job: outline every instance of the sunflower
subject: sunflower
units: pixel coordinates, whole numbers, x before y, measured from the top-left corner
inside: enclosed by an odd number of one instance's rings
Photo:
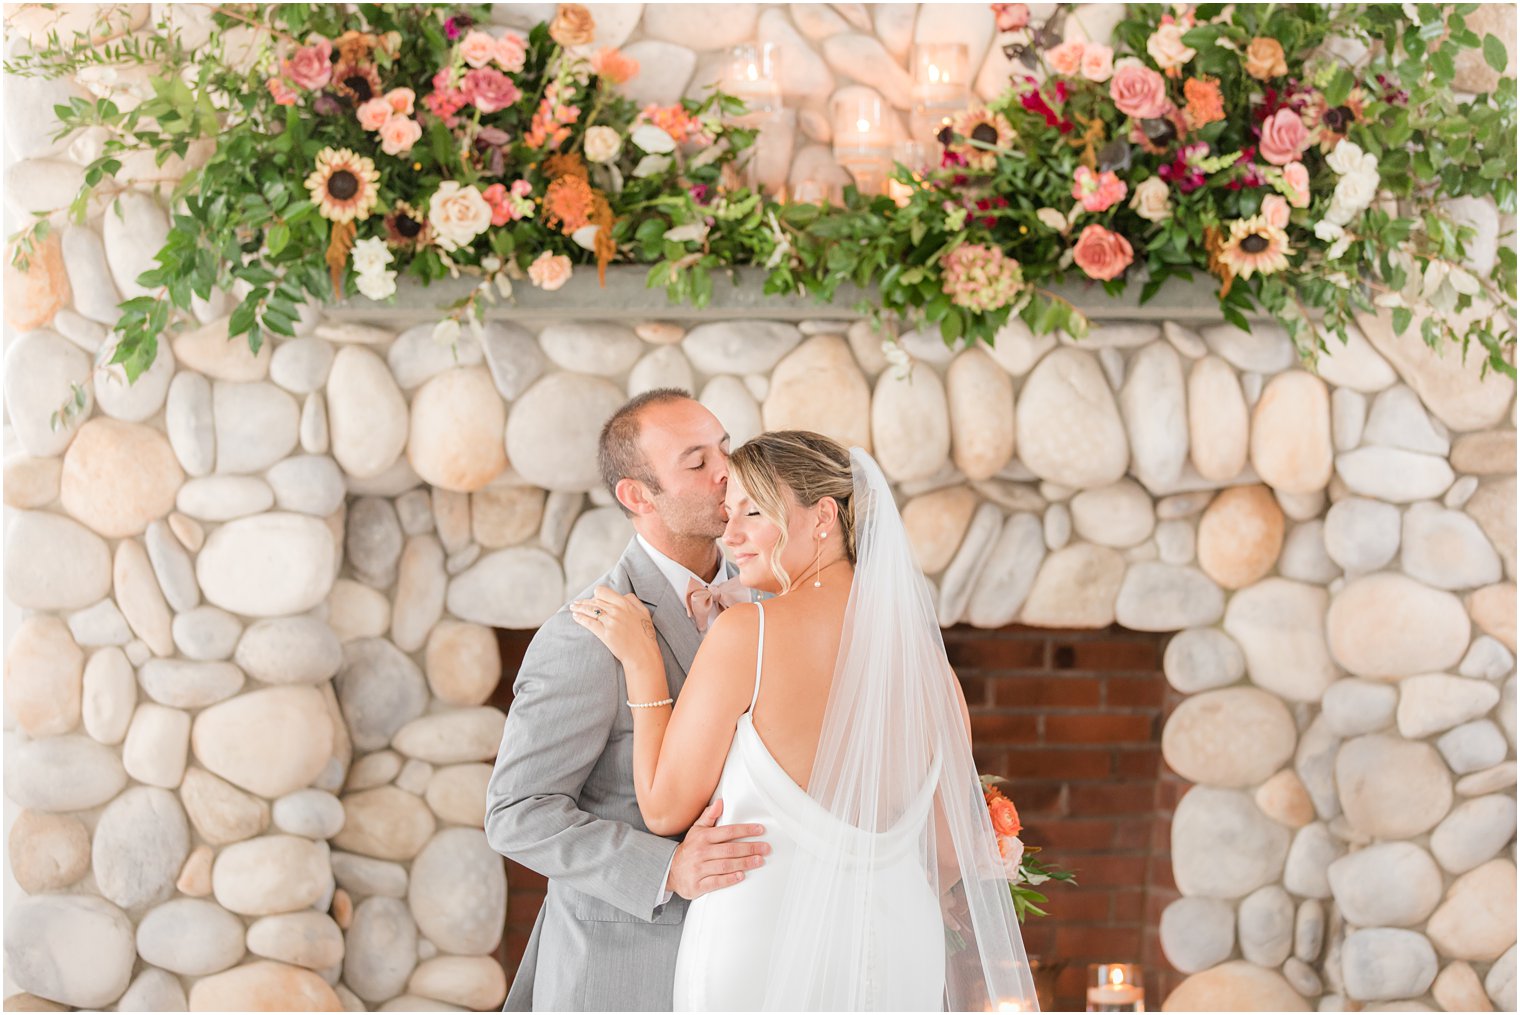
[[[970,169],[989,170],[994,167],[998,153],[990,148],[1006,149],[1016,135],[1005,116],[982,107],[974,107],[957,114],[952,120],[950,126],[952,135],[945,145],[951,152],[963,158]]]
[[[1228,238],[1223,241],[1218,257],[1220,263],[1240,278],[1249,278],[1254,274],[1268,275],[1288,267],[1288,238],[1284,230],[1270,225],[1261,214],[1250,218],[1233,221],[1230,225]]]
[[[334,68],[331,83],[333,91],[348,99],[358,106],[383,93],[383,87],[378,74],[371,64],[348,60],[344,60]]]
[[[406,202],[397,201],[392,208],[391,212],[385,216],[386,241],[391,247],[420,249],[432,243],[432,231],[425,214],[419,212]]]
[[[371,160],[346,149],[334,149],[328,146],[318,154],[314,171],[307,177],[306,186],[323,217],[335,222],[347,222],[366,219],[379,200],[379,174]]]

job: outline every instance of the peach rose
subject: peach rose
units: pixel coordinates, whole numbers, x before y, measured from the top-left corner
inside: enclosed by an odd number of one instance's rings
[[[570,47],[590,44],[595,36],[595,25],[593,17],[587,8],[577,3],[564,3],[559,5],[556,14],[549,27],[549,33],[552,39],[562,47]]]
[[[1107,281],[1118,277],[1133,261],[1133,250],[1129,242],[1121,235],[1095,223],[1084,228],[1074,248],[1074,261],[1090,278]]]
[[[1258,37],[1253,39],[1247,48],[1245,70],[1253,78],[1263,81],[1286,75],[1287,71],[1283,47],[1276,39],[1268,37]]]
[[[1261,208],[1261,215],[1268,225],[1280,229],[1284,229],[1288,226],[1291,212],[1288,202],[1285,198],[1277,194],[1269,194],[1263,200]]]
[[[384,152],[391,155],[399,155],[407,153],[421,137],[422,131],[419,123],[411,118],[395,115],[380,128],[381,147]]]
[[[459,182],[450,180],[440,183],[429,204],[428,220],[438,239],[439,246],[448,251],[467,245],[488,228],[492,217],[492,209],[474,186],[461,186]]]
[[[1147,42],[1147,51],[1159,67],[1170,75],[1175,76],[1185,64],[1196,56],[1196,51],[1183,42],[1183,27],[1176,23],[1161,24]]]
[[[1298,114],[1290,109],[1282,108],[1266,119],[1262,124],[1259,151],[1263,158],[1274,165],[1283,166],[1296,160],[1309,144],[1309,133]]]
[[[483,67],[494,59],[497,43],[496,39],[486,32],[478,30],[470,30],[460,44],[460,55],[469,66],[477,69]]]
[[[377,131],[394,115],[391,105],[383,98],[377,97],[361,104],[356,111],[357,118],[362,128],[368,131]]]
[[[1106,81],[1113,75],[1113,51],[1111,47],[1093,43],[1085,47],[1081,62],[1081,75],[1088,80],[1100,83]]]
[[[1110,82],[1110,94],[1117,108],[1127,115],[1137,119],[1151,119],[1163,116],[1173,107],[1166,94],[1165,81],[1161,74],[1133,59],[1125,59],[1116,66]]]
[[[545,250],[533,261],[528,270],[528,274],[532,284],[547,291],[557,290],[569,280],[572,274],[572,267],[569,258],[564,255],[555,255]]]
[[[502,69],[510,73],[515,73],[522,70],[525,63],[526,53],[526,43],[523,37],[513,32],[507,31],[495,43],[494,59]]]
[[[276,104],[284,106],[291,106],[296,104],[298,100],[298,93],[288,85],[282,78],[274,77],[267,80],[268,89]]]
[[[385,94],[384,100],[395,114],[401,116],[410,116],[414,113],[415,105],[415,92],[409,88],[395,88]]]
[[[1149,221],[1158,222],[1170,219],[1173,213],[1168,186],[1164,180],[1154,176],[1146,179],[1135,187],[1130,206],[1139,216]]]
[[[1046,61],[1054,72],[1063,76],[1075,76],[1080,72],[1084,50],[1084,43],[1079,40],[1070,40],[1047,50],[1045,55]]]
[[[1308,206],[1310,199],[1309,175],[1305,166],[1300,162],[1294,161],[1283,167],[1283,177],[1285,185],[1290,189],[1288,200],[1292,207],[1303,208]]]

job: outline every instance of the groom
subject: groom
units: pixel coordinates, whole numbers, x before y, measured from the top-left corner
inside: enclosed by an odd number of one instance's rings
[[[633,724],[621,667],[603,645],[562,608],[536,632],[519,671],[498,757],[487,789],[485,831],[495,850],[549,878],[548,891],[504,1010],[671,1010],[674,968],[687,900],[732,884],[767,851],[760,825],[716,826],[722,801],[711,805],[680,843],[648,833],[637,808],[632,771]],[[637,594],[652,613],[673,696],[677,696],[707,626],[739,589],[715,542],[725,529],[722,508],[727,479],[728,436],[715,416],[683,390],[659,389],[635,397],[609,418],[600,435],[599,462],[604,480],[633,522],[636,534],[618,563],[577,598],[589,597],[598,584]]]

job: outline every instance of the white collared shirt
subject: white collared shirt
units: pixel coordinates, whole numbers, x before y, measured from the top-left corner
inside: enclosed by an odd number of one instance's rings
[[[636,539],[657,567],[671,584],[684,608],[690,581],[694,580],[704,587],[708,587],[727,578],[727,562],[720,556],[720,566],[711,583],[656,549],[640,534],[636,534]]]

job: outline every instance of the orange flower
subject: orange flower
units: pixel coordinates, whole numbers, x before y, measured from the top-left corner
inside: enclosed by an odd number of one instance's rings
[[[1013,802],[995,788],[989,788],[985,795],[994,831],[1000,837],[1017,836],[1023,827]]]
[[[1185,110],[1185,117],[1190,128],[1196,130],[1204,125],[1225,119],[1221,91],[1217,80],[1210,79],[1188,78],[1184,85],[1184,92],[1187,102]]]
[[[595,25],[594,18],[586,7],[575,3],[559,4],[556,14],[549,27],[549,33],[552,39],[561,46],[566,48],[589,44],[595,38]]]
[[[1258,37],[1253,39],[1247,48],[1245,70],[1252,77],[1260,81],[1265,81],[1286,75],[1287,71],[1284,49],[1279,41],[1270,37]]]
[[[639,62],[635,59],[628,57],[619,50],[612,47],[603,47],[591,59],[592,68],[598,75],[613,84],[621,84],[631,79],[639,73]]]
[[[590,223],[593,210],[594,195],[584,176],[565,174],[552,181],[546,189],[544,200],[546,212],[545,223],[552,227],[556,225],[567,235]]]
[[[636,123],[642,122],[651,124],[665,131],[679,144],[689,141],[702,142],[705,138],[700,121],[690,116],[682,105],[678,103],[670,106],[647,105],[640,114]]]

